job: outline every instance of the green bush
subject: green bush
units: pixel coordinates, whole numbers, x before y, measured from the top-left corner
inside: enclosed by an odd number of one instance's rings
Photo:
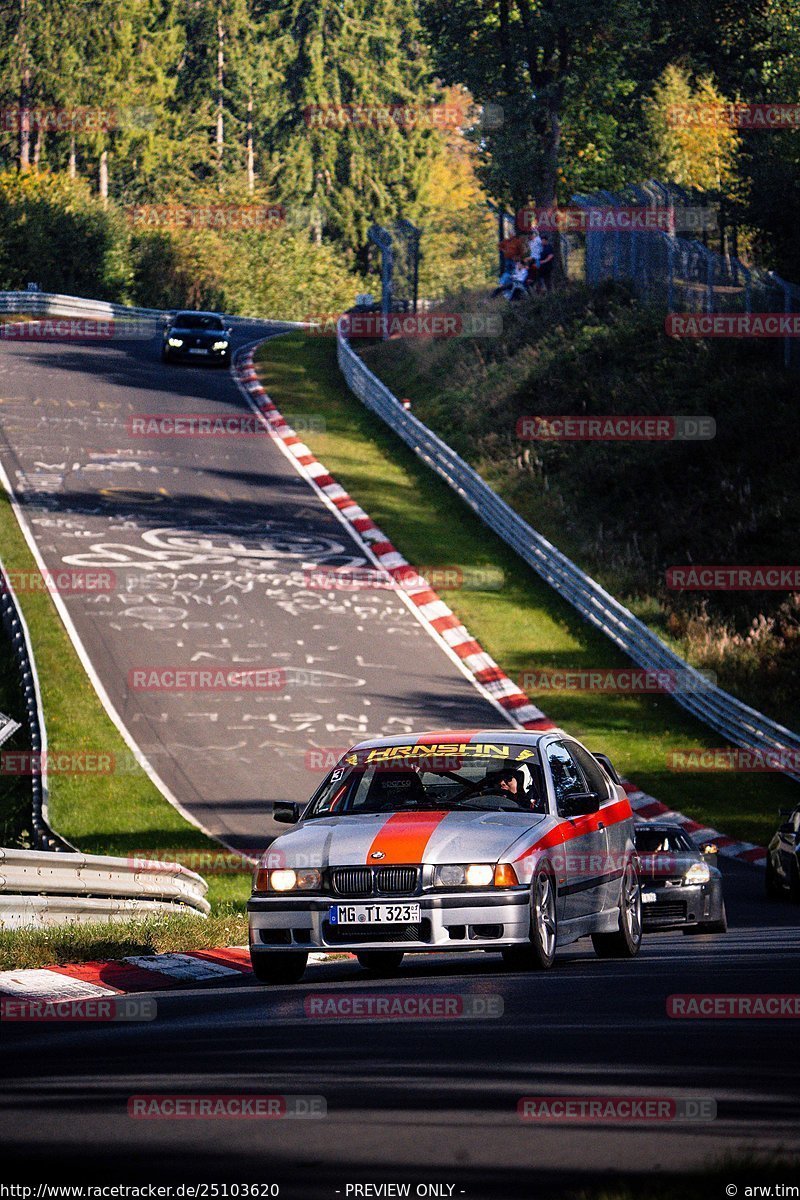
[[[129,279],[127,230],[120,214],[111,207],[105,208],[85,182],[54,173],[6,171],[0,174],[0,288],[4,290],[24,289],[29,281],[37,281],[44,291],[83,295],[101,299],[122,299],[126,292]]]

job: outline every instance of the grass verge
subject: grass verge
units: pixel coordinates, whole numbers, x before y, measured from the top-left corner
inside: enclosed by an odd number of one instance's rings
[[[247,945],[248,935],[246,916],[228,906],[218,905],[218,912],[205,919],[190,915],[161,914],[137,920],[56,927],[49,929],[0,931],[0,970],[39,968],[54,965],[164,953],[184,953],[194,950]]]
[[[800,726],[800,589],[681,591],[669,587],[668,567],[689,564],[795,564],[800,430],[795,419],[798,379],[783,367],[779,344],[768,340],[668,338],[661,310],[644,307],[623,284],[606,283],[594,289],[581,284],[512,305],[474,294],[452,297],[446,312],[475,311],[502,321],[502,336],[393,339],[364,348],[364,360],[398,396],[411,398],[415,413],[465,458],[518,513],[609,590],[693,665],[715,672],[722,687],[791,728]],[[569,441],[530,436],[531,416],[599,417],[607,414],[712,418],[716,426],[710,439],[660,441]]]
[[[475,587],[441,592],[448,603],[513,680],[530,670],[584,670],[631,666],[609,641],[589,626],[474,516],[467,507],[349,392],[337,368],[334,341],[300,333],[269,341],[256,356],[264,385],[282,411],[309,418],[302,438],[415,567],[459,566],[465,580],[476,580]],[[781,775],[674,772],[666,766],[674,749],[698,749],[718,746],[722,740],[688,715],[666,695],[638,696],[556,691],[535,698],[549,716],[593,748],[609,753],[619,770],[659,800],[732,836],[763,844],[776,827],[776,810],[794,801],[796,788]],[[314,432],[314,418],[323,420],[325,432]]]
[[[120,855],[188,856],[219,851],[219,845],[186,821],[134,762],[120,734],[107,715],[78,658],[50,597],[42,590],[17,597],[29,627],[40,680],[50,751],[101,751],[125,767],[122,773],[49,776],[49,817],[54,828],[83,851],[94,854]],[[0,554],[8,572],[29,575],[38,569],[20,530],[7,494],[0,490]],[[227,873],[208,876],[212,912],[227,910],[232,905],[241,908],[250,892],[250,872]],[[0,816],[10,844],[23,844],[30,813],[18,790],[0,791]],[[13,694],[6,701],[13,714]]]

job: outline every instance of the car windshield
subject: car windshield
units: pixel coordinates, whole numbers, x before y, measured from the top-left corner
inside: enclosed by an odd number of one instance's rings
[[[539,812],[547,811],[540,764],[535,749],[523,745],[466,745],[439,747],[400,747],[349,754],[337,765],[314,798],[305,818],[433,810]]]
[[[223,319],[219,316],[208,314],[186,312],[178,313],[174,321],[174,326],[186,329],[195,329],[221,331],[225,328]]]
[[[635,842],[638,852],[646,854],[671,853],[690,851],[696,849],[683,831],[652,828],[637,827],[635,831]]]

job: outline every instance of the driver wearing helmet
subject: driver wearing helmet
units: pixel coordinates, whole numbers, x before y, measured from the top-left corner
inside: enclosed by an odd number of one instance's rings
[[[511,796],[521,808],[541,809],[541,802],[531,772],[527,764],[514,768],[505,768],[497,772],[496,779],[497,785],[502,792]]]

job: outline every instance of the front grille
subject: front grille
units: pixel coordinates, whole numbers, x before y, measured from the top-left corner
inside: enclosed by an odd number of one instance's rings
[[[394,896],[405,895],[412,895],[416,892],[419,875],[419,868],[411,866],[387,866],[374,868],[366,866],[363,867],[338,867],[331,870],[331,888],[335,895],[351,898],[371,896],[375,893]]]
[[[643,905],[642,909],[644,924],[650,924],[675,920],[686,920],[687,906],[685,901],[667,902]]]
[[[406,925],[362,925],[357,927],[332,925],[328,922],[322,923],[322,935],[325,942],[332,945],[347,945],[376,942],[416,942],[424,940],[422,925],[430,926],[429,920],[421,923]]]
[[[331,870],[331,883],[334,893],[341,896],[353,897],[360,896],[368,896],[372,894],[373,879],[371,867],[342,867]]]
[[[379,893],[391,895],[411,895],[416,891],[418,876],[418,867],[389,866],[375,869],[375,888]]]

